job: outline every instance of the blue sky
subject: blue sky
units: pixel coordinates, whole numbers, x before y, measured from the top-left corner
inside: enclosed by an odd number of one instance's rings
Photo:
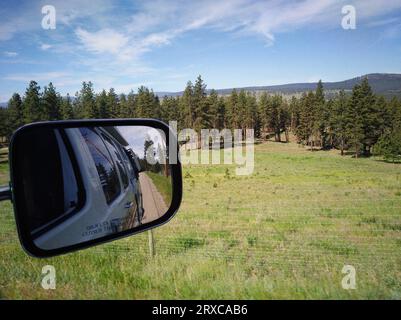
[[[69,0],[48,0],[44,1],[3,1],[0,14],[0,101],[7,101],[13,92],[23,93],[30,80],[36,80],[42,87],[51,81],[63,95],[68,92],[73,95],[80,87],[82,81],[92,81],[96,91],[113,87],[119,92],[127,93],[141,85],[145,85],[157,91],[178,91],[183,89],[188,80],[194,80],[198,74],[202,75],[209,88],[221,88],[288,83],[292,82],[337,81],[373,72],[401,73],[401,0],[336,0],[252,1],[248,0],[212,1],[191,1],[159,0],[155,1]],[[43,16],[41,10],[44,5],[53,5],[56,10],[56,30],[46,30],[41,27]],[[344,16],[341,11],[344,5],[353,5],[356,11],[356,30],[343,30],[341,23]]]

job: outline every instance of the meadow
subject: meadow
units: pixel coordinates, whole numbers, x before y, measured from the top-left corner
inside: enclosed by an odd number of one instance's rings
[[[8,201],[0,203],[0,298],[11,299],[65,298],[80,299],[278,299],[401,299],[401,164],[386,163],[376,158],[363,158],[355,159],[350,156],[341,157],[338,151],[309,151],[293,143],[288,144],[269,142],[255,145],[255,170],[251,176],[235,176],[235,165],[187,165],[183,168],[184,186],[184,197],[179,213],[167,224],[154,230],[156,253],[154,257],[149,256],[148,237],[146,233],[82,251],[48,259],[35,259],[25,254],[18,241],[11,205]],[[57,268],[56,290],[45,290],[41,288],[42,267],[49,264]],[[353,265],[356,270],[356,290],[346,290],[341,287],[343,265]],[[7,181],[7,166],[1,164],[0,169],[1,184]]]
[[[145,172],[152,181],[156,188],[161,194],[167,207],[171,203],[172,197],[172,187],[171,178],[169,177],[165,177],[164,175],[156,173],[149,171]]]

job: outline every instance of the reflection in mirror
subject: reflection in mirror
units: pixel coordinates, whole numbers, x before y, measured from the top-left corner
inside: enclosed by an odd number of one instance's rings
[[[36,246],[45,250],[61,248],[124,231],[155,220],[164,215],[170,206],[172,197],[172,183],[170,175],[166,137],[161,130],[143,126],[120,126],[116,127],[86,127],[59,129],[38,128],[20,137],[23,148],[17,148],[17,165],[25,199],[25,219]]]

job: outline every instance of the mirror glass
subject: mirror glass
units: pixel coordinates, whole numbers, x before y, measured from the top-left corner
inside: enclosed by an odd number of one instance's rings
[[[20,191],[24,198],[24,217],[35,245],[41,249],[47,250],[65,247],[125,231],[153,221],[164,215],[170,206],[172,197],[172,187],[166,138],[164,132],[154,128],[142,126],[109,127],[47,128],[35,128],[20,136],[15,161],[19,179]]]

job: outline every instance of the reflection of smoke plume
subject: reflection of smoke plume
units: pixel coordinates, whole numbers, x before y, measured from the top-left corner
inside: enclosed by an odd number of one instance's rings
[[[143,167],[148,171],[160,174],[164,174],[166,177],[169,176],[169,171],[167,163],[168,161],[167,153],[165,144],[161,141],[153,141],[149,136],[145,136],[144,151]]]
[[[148,135],[146,135],[144,145],[144,158],[145,158],[147,163],[151,165],[152,165],[156,164],[157,160],[156,159],[156,154],[153,139],[152,141]]]
[[[166,149],[165,145],[161,142],[157,142],[157,146],[155,146],[155,141],[154,141],[148,136],[145,137],[144,148],[144,158],[149,164],[153,165],[157,163],[161,164],[165,164],[166,162],[167,155],[166,153]]]
[[[166,151],[165,147],[164,147],[159,143],[158,142],[157,149],[157,155],[159,163],[164,164],[166,164]]]

